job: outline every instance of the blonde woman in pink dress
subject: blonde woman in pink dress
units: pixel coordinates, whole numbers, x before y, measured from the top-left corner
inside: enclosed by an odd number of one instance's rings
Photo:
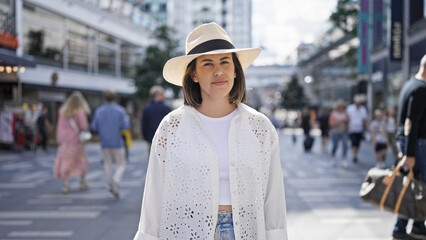
[[[57,134],[56,138],[59,145],[56,161],[54,167],[54,176],[57,178],[63,178],[63,183],[62,192],[66,194],[70,192],[69,178],[74,177],[80,177],[80,190],[86,190],[89,186],[85,178],[88,167],[88,158],[86,152],[84,143],[79,141],[77,129],[72,124],[72,120],[78,128],[79,131],[84,130],[88,127],[88,123],[86,115],[90,113],[90,109],[86,101],[80,92],[76,91],[73,92],[60,109],[59,118],[57,126]]]

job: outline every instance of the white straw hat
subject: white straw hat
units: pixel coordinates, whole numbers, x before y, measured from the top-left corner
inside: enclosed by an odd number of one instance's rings
[[[196,28],[186,37],[186,55],[173,58],[167,61],[163,69],[163,76],[165,80],[175,85],[182,86],[183,77],[189,63],[194,59],[202,55],[213,54],[236,53],[243,69],[247,68],[259,54],[261,50],[260,48],[246,48],[238,49],[234,47],[229,36],[228,35],[225,30],[215,23],[207,23]]]

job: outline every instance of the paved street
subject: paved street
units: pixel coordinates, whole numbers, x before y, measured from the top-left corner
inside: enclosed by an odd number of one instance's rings
[[[61,193],[61,181],[52,177],[52,168],[55,157],[55,150],[51,148],[47,154],[40,150],[36,153],[25,151],[20,152],[0,151],[0,240],[40,240],[44,239],[55,240],[131,240],[137,228],[147,161],[146,145],[139,141],[130,150],[130,161],[121,188],[122,196],[120,200],[115,200],[107,190],[101,161],[99,144],[91,143],[87,145],[90,164],[88,178],[91,188],[86,191],[78,191],[78,180],[71,182],[73,192],[67,195]],[[281,151],[285,180],[288,214],[289,239],[294,240],[376,240],[389,239],[394,220],[394,216],[364,203],[358,198],[358,192],[366,171],[374,165],[373,148],[366,144],[363,145],[359,164],[355,165],[351,164],[348,169],[332,167],[327,156],[320,153],[320,139],[316,139],[313,152],[304,154],[302,147],[302,136],[298,136],[297,144],[293,144],[289,135],[281,133]],[[386,165],[390,166],[391,162],[389,157]]]
[[[373,148],[365,141],[361,147],[359,162],[356,166],[351,163],[347,169],[340,167],[332,167],[329,156],[322,154],[320,148],[321,143],[319,137],[316,138],[312,153],[303,153],[302,136],[298,137],[297,142],[294,146],[289,136],[281,138],[281,155],[284,170],[288,216],[289,239],[296,240],[389,240],[395,219],[394,215],[382,211],[363,202],[358,196],[359,189],[368,169],[375,165]],[[388,150],[387,166],[391,167],[392,161]],[[341,156],[339,150],[336,155]],[[349,159],[352,159],[349,152]]]

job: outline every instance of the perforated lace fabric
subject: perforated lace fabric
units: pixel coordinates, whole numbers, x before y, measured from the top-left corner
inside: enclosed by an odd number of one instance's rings
[[[188,106],[182,106],[165,117],[154,136],[146,179],[139,229],[134,239],[214,239],[214,235],[217,219],[219,200],[219,168],[215,150],[211,141],[195,109]],[[279,154],[278,136],[275,129],[267,118],[244,104],[239,104],[236,115],[231,122],[229,137],[229,169],[234,228],[236,239],[252,240],[271,239],[287,240],[286,223],[286,213],[283,178]]]

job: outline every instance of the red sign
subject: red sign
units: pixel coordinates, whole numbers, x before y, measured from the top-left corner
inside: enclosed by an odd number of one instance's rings
[[[1,45],[12,48],[18,48],[19,44],[18,43],[18,39],[17,37],[13,35],[8,33],[7,30],[2,31],[4,32],[0,32],[0,45]]]

